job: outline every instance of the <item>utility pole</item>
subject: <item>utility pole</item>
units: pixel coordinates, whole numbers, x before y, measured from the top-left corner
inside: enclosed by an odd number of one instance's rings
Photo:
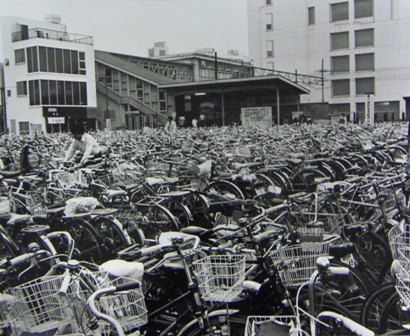
[[[322,99],[322,103],[324,103],[324,70],[325,72],[324,67],[324,59],[322,59],[321,66],[321,83]]]

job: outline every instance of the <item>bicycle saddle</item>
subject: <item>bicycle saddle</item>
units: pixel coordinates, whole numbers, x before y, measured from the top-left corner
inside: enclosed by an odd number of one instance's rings
[[[119,259],[111,260],[104,263],[99,266],[100,271],[106,271],[110,276],[117,277],[123,277],[133,279],[141,282],[143,277],[144,271],[144,264],[140,262],[131,261],[127,261]]]
[[[8,225],[14,225],[24,223],[32,223],[32,216],[27,214],[17,214],[13,213],[12,215],[11,213],[11,217],[7,222]]]

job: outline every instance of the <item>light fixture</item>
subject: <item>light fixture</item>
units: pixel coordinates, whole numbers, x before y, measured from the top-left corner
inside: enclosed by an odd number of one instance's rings
[[[199,92],[194,94],[196,96],[203,96],[207,94],[204,92]]]

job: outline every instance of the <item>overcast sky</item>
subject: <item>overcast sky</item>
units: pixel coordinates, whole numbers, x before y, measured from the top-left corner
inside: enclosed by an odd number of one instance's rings
[[[238,49],[241,55],[248,55],[248,45],[246,0],[0,0],[0,17],[9,15],[39,20],[43,20],[47,14],[57,14],[61,16],[61,22],[67,24],[67,32],[94,36],[94,49],[130,54],[138,56],[148,56],[148,50],[156,41],[166,41],[170,54],[185,52],[189,52],[206,47],[213,48],[222,55],[229,49]]]

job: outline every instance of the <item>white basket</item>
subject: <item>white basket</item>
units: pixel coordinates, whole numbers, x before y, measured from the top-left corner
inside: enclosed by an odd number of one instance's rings
[[[243,289],[243,282],[245,278],[245,256],[239,255],[212,255],[204,258],[193,263],[193,271],[196,277],[198,283],[200,294],[205,301],[218,302],[232,302],[240,295]]]
[[[244,336],[267,336],[265,335],[283,336],[298,335],[298,333],[291,333],[294,329],[296,324],[295,320],[296,320],[295,316],[248,316]]]
[[[73,313],[74,306],[71,295],[60,295],[59,293],[63,280],[63,276],[45,276],[9,289],[7,292],[15,298],[10,304],[10,313],[15,319],[20,328],[29,332],[43,332],[51,329],[65,323],[69,324],[74,322]]]
[[[395,275],[396,279],[396,289],[405,306],[409,307],[410,305],[410,273],[409,269],[410,265],[409,263],[399,262],[398,262],[396,267],[397,267]]]
[[[303,243],[286,247],[284,247],[272,252],[270,256],[276,269],[277,269],[282,282],[285,287],[298,287],[310,279],[310,277],[317,267],[316,262],[317,258],[323,256],[328,256],[330,244],[334,244],[338,239],[332,239],[324,242]]]
[[[0,197],[0,218],[6,218],[10,217],[11,209],[11,203],[9,198],[7,197]]]
[[[141,285],[139,288],[125,291],[117,292],[111,295],[101,297],[98,306],[102,312],[116,319],[121,325],[125,333],[129,333],[137,331],[142,326],[148,322],[148,317],[142,287]],[[104,335],[112,335],[112,327],[107,323],[100,321],[99,324],[99,330]],[[109,285],[117,286],[124,283],[135,282],[135,280],[124,278],[116,278],[115,280],[111,281]]]
[[[388,235],[388,239],[393,259],[397,259],[399,257],[398,253],[398,249],[404,246],[409,245],[410,241],[409,242],[409,237],[406,238],[402,228],[401,229],[400,225],[395,225],[389,230]],[[409,227],[405,226],[404,230],[408,232],[408,228]]]

